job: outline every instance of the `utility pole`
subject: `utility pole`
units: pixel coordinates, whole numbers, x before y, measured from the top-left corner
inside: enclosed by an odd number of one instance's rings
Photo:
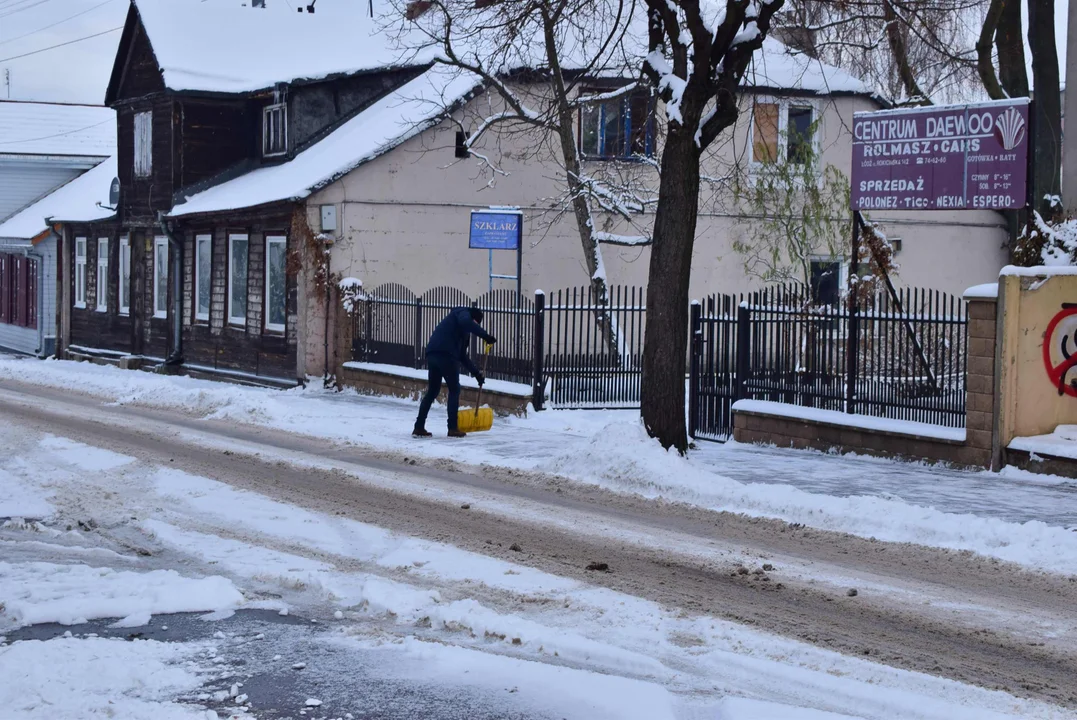
[[[1063,190],[1063,207],[1069,212],[1077,211],[1077,0],[1069,0],[1068,17],[1067,48],[1063,113],[1063,166],[1062,170]],[[1069,133],[1065,133],[1065,122],[1067,118],[1074,126]]]

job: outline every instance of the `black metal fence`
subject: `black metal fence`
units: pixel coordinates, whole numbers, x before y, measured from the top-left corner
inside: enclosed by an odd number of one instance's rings
[[[965,378],[967,351],[967,316],[963,300],[941,292],[910,289],[899,291],[896,298],[885,295],[838,307],[814,304],[808,287],[794,285],[771,288],[737,298],[716,295],[704,306],[692,307],[692,351],[689,420],[693,437],[722,440],[732,433],[731,403],[739,399],[754,399],[954,427],[965,426]]]
[[[531,386],[535,408],[541,408],[548,399],[557,407],[576,408],[638,407],[645,313],[645,295],[641,288],[611,287],[606,305],[596,301],[590,287],[568,288],[549,295],[539,292],[532,297],[521,296],[512,290],[494,290],[474,299],[456,288],[436,287],[419,296],[399,284],[386,284],[365,295],[353,314],[353,360],[418,368],[425,367],[425,344],[436,326],[452,308],[474,306],[484,310],[484,328],[498,339],[488,360],[487,377]],[[473,359],[480,364],[477,341],[470,350]]]
[[[713,295],[691,308],[689,427],[693,438],[726,439],[732,432],[732,404],[739,399],[753,399],[953,427],[964,427],[968,315],[960,297],[914,288],[837,307],[815,303],[807,286],[785,285],[739,296]],[[425,345],[436,324],[454,307],[476,306],[484,310],[486,329],[499,339],[488,360],[488,377],[530,386],[535,407],[588,408],[639,407],[646,305],[643,288],[610,287],[607,304],[598,302],[588,285],[527,297],[510,290],[495,290],[474,299],[456,288],[438,287],[418,296],[402,285],[389,283],[365,295],[354,314],[353,358],[360,361],[425,368]],[[471,354],[479,362],[476,343]]]

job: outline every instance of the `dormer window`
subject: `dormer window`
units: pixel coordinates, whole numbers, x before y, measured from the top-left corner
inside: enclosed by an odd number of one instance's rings
[[[285,103],[268,105],[263,111],[263,156],[268,157],[286,154],[288,147],[287,122],[287,107]]]

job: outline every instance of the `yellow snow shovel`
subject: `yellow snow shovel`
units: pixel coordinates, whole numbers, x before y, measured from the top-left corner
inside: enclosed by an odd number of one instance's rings
[[[458,410],[458,428],[461,432],[468,433],[486,431],[492,429],[493,415],[493,408],[481,406],[482,387],[480,384],[475,409],[467,408]],[[485,376],[491,345],[487,342],[484,347],[483,374]]]

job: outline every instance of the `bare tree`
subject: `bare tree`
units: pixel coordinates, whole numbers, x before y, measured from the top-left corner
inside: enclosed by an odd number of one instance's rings
[[[660,161],[660,181],[650,260],[641,401],[644,426],[664,447],[687,451],[688,441],[685,420],[685,380],[690,273],[698,215],[702,155],[739,117],[738,91],[754,51],[761,48],[775,14],[784,0],[726,0],[724,6],[705,6],[696,0],[646,0],[648,20],[648,53],[642,69],[664,101],[668,129]]]
[[[656,193],[643,178],[644,165],[636,172],[600,170],[589,172],[577,138],[577,117],[582,108],[595,103],[616,101],[639,89],[639,82],[625,82],[639,60],[629,63],[625,40],[637,8],[634,0],[421,0],[409,3],[400,14],[411,21],[407,41],[417,53],[433,51],[436,62],[475,75],[498,100],[498,108],[471,128],[460,127],[466,134],[464,145],[492,175],[505,174],[499,159],[480,152],[484,141],[513,138],[515,147],[531,147],[532,158],[560,165],[564,190],[550,223],[570,214],[576,225],[600,326],[613,353],[619,348],[615,323],[608,311],[609,293],[601,245],[649,245],[649,228],[640,226],[641,213],[653,207]],[[612,79],[605,89],[593,92],[588,84],[598,76]],[[630,233],[613,232],[613,219],[630,228]]]
[[[978,91],[976,43],[981,22],[988,0],[790,0],[775,19],[775,33],[794,49],[845,69],[872,84],[901,104],[921,104],[959,99]]]

